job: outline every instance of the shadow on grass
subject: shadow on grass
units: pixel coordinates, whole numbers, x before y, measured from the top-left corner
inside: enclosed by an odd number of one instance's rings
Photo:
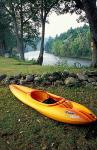
[[[64,127],[64,131],[67,132],[65,131],[70,131],[75,128],[80,129],[78,128],[85,130],[86,130],[85,137],[86,140],[89,140],[97,138],[97,121],[94,122],[89,124],[81,125],[67,124],[60,122],[53,121],[57,127],[58,126]]]
[[[97,138],[97,121],[95,121],[95,122],[90,124],[86,126],[87,130],[87,132],[85,138],[88,140],[92,139]]]
[[[32,65],[34,64],[28,63],[17,63],[14,65]]]

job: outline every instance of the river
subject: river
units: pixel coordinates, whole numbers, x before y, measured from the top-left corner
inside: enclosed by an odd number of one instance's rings
[[[91,63],[91,61],[89,60],[74,58],[60,57],[55,56],[55,55],[44,52],[43,63],[43,65],[54,65],[61,64],[65,64],[69,66],[74,66],[72,65],[76,64],[76,66],[80,67],[81,66],[85,66],[89,67]],[[39,51],[29,51],[31,52],[26,52],[25,55],[25,59],[27,60],[31,60],[33,57],[36,61],[39,55]]]

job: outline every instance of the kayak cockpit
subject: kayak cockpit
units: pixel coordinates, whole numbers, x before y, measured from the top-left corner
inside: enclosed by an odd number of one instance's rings
[[[62,97],[58,97],[53,95],[53,96],[46,92],[41,90],[36,90],[31,92],[31,96],[33,99],[38,101],[42,103],[48,104],[49,106],[53,106],[61,104],[65,106],[64,107],[68,108],[72,108],[73,107],[70,101],[65,99]]]
[[[48,104],[54,104],[58,102],[62,99],[61,97],[59,98],[53,97],[46,92],[41,90],[36,90],[31,92],[31,97],[36,100],[43,103]]]

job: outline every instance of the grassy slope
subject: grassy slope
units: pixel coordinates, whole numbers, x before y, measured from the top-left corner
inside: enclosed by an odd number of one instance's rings
[[[96,150],[97,148],[97,125],[78,126],[59,123],[48,118],[43,116],[34,110],[27,106],[23,104],[14,97],[9,90],[8,86],[4,87],[0,86],[0,150],[70,150]],[[36,88],[44,89],[56,94],[73,100],[81,103],[90,108],[97,114],[97,89],[92,87],[82,88],[67,88],[63,86],[59,86],[61,87],[38,87]],[[18,65],[16,64],[21,64],[21,62],[11,59],[6,59],[0,58],[0,72],[3,73],[14,74],[18,72],[27,73],[38,73],[49,72],[57,70],[65,70],[69,69],[69,68],[59,67],[48,67],[46,66],[42,67],[22,64],[23,65]],[[81,70],[77,70],[73,68],[72,70],[70,67],[71,71],[83,71]]]
[[[4,58],[0,57],[0,72],[2,73],[6,73],[10,75],[10,74],[23,73],[27,73],[25,74],[30,73],[35,73],[40,74],[46,72],[50,72],[54,70],[57,70],[57,67],[51,66],[53,67],[47,66],[49,67],[43,66],[43,67],[36,65],[31,65],[31,64],[16,60],[15,60],[11,58],[10,59],[8,58]],[[62,70],[62,66],[61,69],[59,66],[58,70]]]
[[[30,65],[32,64],[28,62],[24,62],[20,61],[10,58],[11,59],[7,58],[0,57],[0,73],[5,73],[9,75],[20,73],[27,73],[25,74],[29,73],[33,73],[40,74],[48,72],[60,71],[67,70],[73,72],[80,72],[81,70],[73,67],[71,68],[66,67],[68,66],[63,67],[65,66],[56,66],[58,65],[54,66],[41,66],[43,67],[36,65]]]

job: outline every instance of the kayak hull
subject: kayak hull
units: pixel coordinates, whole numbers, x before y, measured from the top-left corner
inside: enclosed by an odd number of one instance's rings
[[[39,112],[44,115],[48,117],[57,121],[72,124],[87,124],[93,122],[97,120],[96,116],[93,113],[93,112],[84,106],[80,104],[74,102],[66,99],[64,98],[53,94],[42,90],[32,89],[24,86],[12,84],[9,87],[12,93],[21,101],[25,104],[31,107]],[[47,99],[51,99],[55,100],[55,103],[51,104],[47,104],[43,102]]]

